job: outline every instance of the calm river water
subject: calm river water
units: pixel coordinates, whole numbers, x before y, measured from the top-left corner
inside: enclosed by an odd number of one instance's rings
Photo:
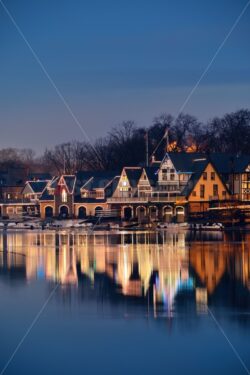
[[[192,235],[188,233],[129,233],[85,235],[81,232],[49,232],[0,232],[0,339],[1,343],[0,364],[0,374],[184,374],[247,374],[250,368],[250,234],[230,233],[212,233]]]

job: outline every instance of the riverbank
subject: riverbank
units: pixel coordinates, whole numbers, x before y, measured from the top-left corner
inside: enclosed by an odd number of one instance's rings
[[[48,221],[45,221],[38,218],[27,218],[20,220],[2,220],[0,223],[0,230],[60,230],[67,230],[71,229],[80,230],[84,232],[101,231],[108,232],[121,231],[125,231],[129,232],[134,231],[192,231],[196,232],[203,231],[233,231],[237,230],[244,231],[250,231],[250,225],[223,225],[222,223],[196,222],[191,223],[187,222],[181,223],[171,223],[159,222],[147,223],[116,221],[110,221],[97,219],[95,220],[88,220],[70,219],[62,220],[52,219]]]

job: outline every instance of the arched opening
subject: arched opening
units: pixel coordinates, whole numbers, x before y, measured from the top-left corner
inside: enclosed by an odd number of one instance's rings
[[[124,207],[124,219],[126,220],[130,220],[133,216],[133,214],[132,207],[128,206],[129,207]]]
[[[102,216],[103,207],[99,206],[98,205],[95,209],[95,216],[99,217]]]
[[[67,218],[69,214],[69,210],[67,206],[64,205],[60,207],[60,213],[59,213],[61,218],[65,219]]]
[[[81,219],[86,218],[87,214],[86,213],[86,208],[84,206],[80,206],[82,207],[79,207],[78,212],[78,218]]]
[[[156,206],[150,206],[149,209],[149,213],[150,219],[154,221],[157,220],[158,210]]]
[[[146,217],[146,208],[144,206],[140,206],[138,207],[137,208],[137,217],[139,222],[141,222],[145,221]]]
[[[176,221],[179,223],[184,222],[185,218],[185,212],[184,207],[180,206],[177,206],[176,209]]]
[[[164,207],[163,208],[163,213],[162,211],[163,221],[164,221],[168,223],[172,221],[173,213],[173,208],[170,206],[166,206]]]
[[[45,216],[46,218],[50,218],[53,217],[53,207],[49,206],[45,207]]]

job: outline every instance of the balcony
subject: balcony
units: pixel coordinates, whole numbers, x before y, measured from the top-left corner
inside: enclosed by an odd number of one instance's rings
[[[107,201],[109,203],[147,203],[149,198],[147,197],[110,197],[112,198],[108,198]]]
[[[116,197],[108,198],[107,201],[109,203],[159,203],[168,203],[166,202],[178,203],[178,202],[182,203],[186,202],[186,198],[183,196],[176,195],[172,196],[170,195],[164,196],[158,195],[160,196],[138,197]]]
[[[36,204],[35,200],[31,200],[27,198],[22,198],[24,199],[19,198],[21,199],[0,199],[0,204],[34,204],[32,205]]]

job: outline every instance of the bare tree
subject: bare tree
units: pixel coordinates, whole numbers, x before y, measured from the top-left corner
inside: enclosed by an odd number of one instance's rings
[[[215,117],[208,123],[207,128],[208,128],[207,135],[207,151],[214,152],[224,152],[238,154],[249,153],[250,131],[250,111],[242,109],[242,110],[237,111],[229,114],[225,114],[222,118]]]

